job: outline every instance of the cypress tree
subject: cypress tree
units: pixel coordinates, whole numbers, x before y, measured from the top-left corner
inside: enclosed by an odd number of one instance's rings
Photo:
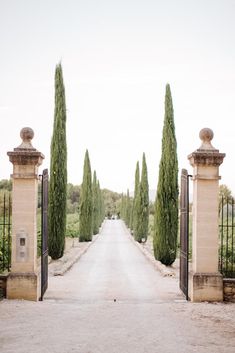
[[[97,182],[96,171],[94,171],[93,176],[92,190],[93,202],[93,234],[98,234],[99,230],[99,211],[100,213],[99,207],[100,209],[99,200],[99,195],[98,186]]]
[[[132,217],[132,227],[134,235],[134,237],[137,232],[137,219],[138,221],[137,212],[137,198],[139,190],[140,178],[139,166],[139,162],[137,160],[135,175],[135,185],[134,196],[132,212],[133,216]]]
[[[144,238],[146,242],[148,235],[149,214],[149,194],[148,177],[146,160],[145,153],[143,153],[142,164],[142,170],[140,186],[141,202],[141,214],[140,227],[142,236],[142,240]]]
[[[131,204],[129,192],[129,189],[127,189],[126,203],[125,216],[125,222],[128,228],[130,225],[130,220]]]
[[[79,242],[87,241],[91,241],[93,232],[93,205],[92,188],[92,184],[91,169],[88,150],[86,150],[84,162],[83,176],[83,180],[81,190],[79,214]]]
[[[66,207],[67,185],[67,155],[66,132],[66,113],[65,90],[63,80],[62,65],[58,64],[55,71],[55,101],[54,118],[53,133],[51,142],[50,165],[49,201],[48,206],[48,229],[49,237],[48,242],[49,250],[49,254],[53,259],[57,259],[63,256],[65,243],[66,219]]]
[[[159,174],[157,191],[155,204],[154,227],[154,237],[153,241],[155,258],[166,265],[170,265],[175,261],[177,246],[178,220],[178,170],[177,149],[177,145],[175,133],[174,116],[170,85],[167,83],[165,98],[165,112],[162,141],[162,153],[159,168]]]
[[[141,242],[145,240],[146,242],[148,234],[149,211],[149,193],[147,169],[145,154],[143,152],[142,165],[142,169],[141,178],[137,192],[137,195],[135,205],[135,227],[134,236],[136,241]]]

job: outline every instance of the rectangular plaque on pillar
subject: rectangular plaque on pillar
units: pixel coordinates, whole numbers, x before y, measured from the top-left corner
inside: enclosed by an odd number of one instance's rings
[[[27,262],[29,257],[29,239],[28,234],[24,231],[26,230],[20,230],[20,232],[16,234],[16,261],[19,262]]]

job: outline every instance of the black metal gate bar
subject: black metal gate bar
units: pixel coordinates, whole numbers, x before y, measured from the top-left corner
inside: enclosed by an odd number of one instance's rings
[[[182,169],[181,176],[181,184],[180,207],[180,288],[185,295],[187,300],[189,300],[188,291],[188,263],[189,241],[188,237],[189,221],[189,187],[188,178],[189,176],[187,170]]]
[[[43,169],[42,182],[42,195],[41,200],[42,198],[41,219],[41,295],[40,299],[42,302],[44,294],[47,289],[48,285],[48,171],[46,168],[44,171]]]
[[[8,259],[7,266],[8,272],[10,271],[11,263],[11,196],[9,193],[8,204],[8,225],[7,229],[8,239],[7,244],[8,252],[8,256],[7,261]]]
[[[11,263],[11,198],[10,193],[8,199],[6,194],[4,194],[3,197],[3,207],[0,214],[0,272],[4,272],[6,270],[10,271]]]
[[[6,232],[6,196],[4,193],[3,208],[3,230],[2,237],[3,241],[2,246],[2,252],[3,256],[2,257],[3,269],[7,268],[6,267],[5,260],[6,252],[5,248],[6,238],[5,230]]]

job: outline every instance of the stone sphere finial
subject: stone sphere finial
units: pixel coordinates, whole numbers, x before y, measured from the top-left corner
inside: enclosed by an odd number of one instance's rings
[[[21,139],[22,137],[22,142],[20,146],[18,146],[18,149],[34,149],[34,147],[32,145],[31,140],[32,140],[34,136],[34,132],[32,128],[28,127],[25,127],[21,129],[20,134]]]
[[[204,128],[200,131],[199,136],[202,141],[202,144],[200,148],[200,149],[207,150],[207,149],[212,150],[216,149],[212,146],[211,141],[213,139],[214,135],[213,131],[209,128]]]

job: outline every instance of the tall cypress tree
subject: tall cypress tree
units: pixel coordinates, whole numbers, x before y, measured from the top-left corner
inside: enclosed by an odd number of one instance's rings
[[[87,241],[91,241],[93,232],[93,205],[92,188],[92,184],[91,169],[89,155],[88,150],[86,150],[84,162],[83,177],[83,181],[81,189],[80,205],[79,212],[79,242]]]
[[[49,249],[49,254],[53,259],[57,259],[63,256],[65,243],[66,219],[66,207],[67,185],[67,155],[66,132],[66,113],[65,90],[63,80],[62,65],[58,64],[55,71],[55,99],[54,120],[53,133],[51,142],[50,171],[49,196],[48,215],[48,229],[49,237],[48,241]]]
[[[148,233],[149,211],[149,190],[148,183],[147,166],[146,161],[145,154],[143,153],[141,178],[137,192],[137,195],[135,203],[135,227],[134,234],[135,240],[139,242],[146,241],[147,239]]]
[[[96,175],[96,171],[94,171],[93,176],[92,188],[93,202],[93,234],[98,234],[99,230],[99,207],[100,209],[99,200],[99,195],[97,179]]]
[[[167,83],[165,98],[165,112],[162,141],[162,153],[159,168],[159,174],[157,191],[155,205],[154,228],[154,237],[153,241],[155,258],[157,259],[166,265],[171,265],[174,261],[176,257],[178,225],[178,170],[177,145],[175,133],[174,116],[170,85]]]
[[[136,222],[137,222],[136,206],[136,202],[139,188],[140,180],[139,163],[137,160],[135,175],[135,184],[134,195],[132,211],[132,225],[133,233],[135,234],[137,230],[136,228],[137,226]]]

